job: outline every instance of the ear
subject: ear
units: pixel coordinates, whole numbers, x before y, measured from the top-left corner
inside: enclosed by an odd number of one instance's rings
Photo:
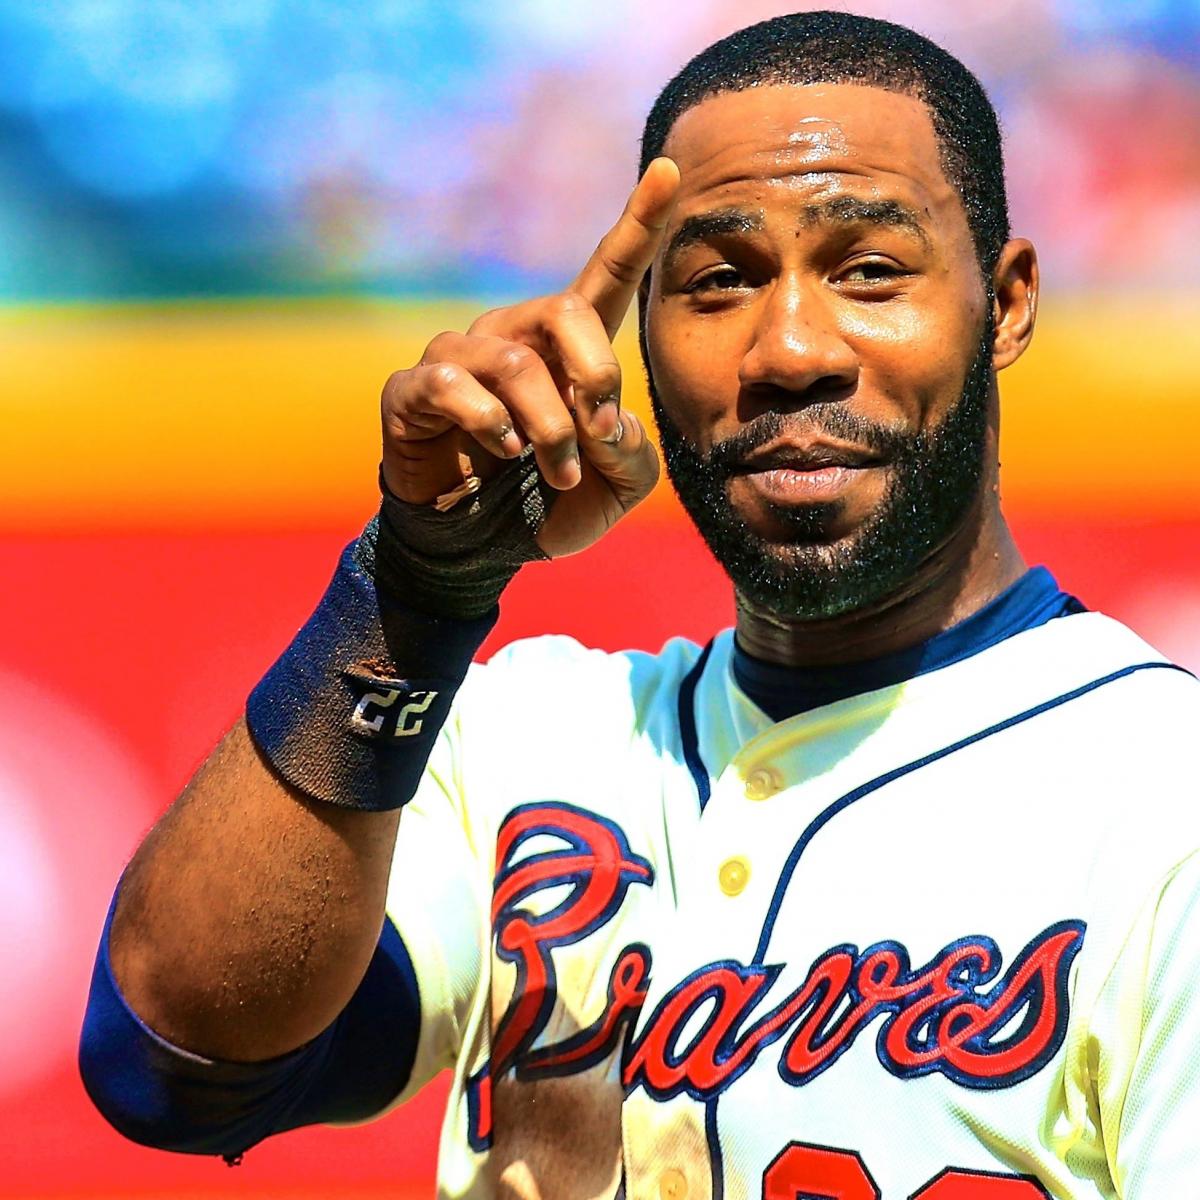
[[[1036,250],[1028,239],[1011,239],[1001,250],[993,276],[994,304],[994,321],[993,368],[998,371],[1017,361],[1032,339],[1036,319],[1039,287],[1039,273]]]

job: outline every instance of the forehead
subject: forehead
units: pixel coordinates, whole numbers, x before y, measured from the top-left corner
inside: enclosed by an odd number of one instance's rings
[[[921,100],[873,87],[846,84],[778,85],[755,87],[709,97],[680,115],[662,148],[681,168],[681,188],[676,209],[676,218],[719,205],[754,203],[766,207],[793,198],[802,203],[843,194],[898,200],[928,213],[935,226],[942,220],[965,226],[965,216],[958,195],[943,174],[930,112]]]

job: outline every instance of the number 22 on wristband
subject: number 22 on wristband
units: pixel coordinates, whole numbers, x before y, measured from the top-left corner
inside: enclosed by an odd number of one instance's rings
[[[764,1171],[762,1200],[882,1200],[882,1194],[860,1156],[852,1151],[792,1142],[787,1145]],[[921,1187],[906,1200],[1048,1200],[1048,1193],[1035,1181],[1027,1177],[946,1168]]]

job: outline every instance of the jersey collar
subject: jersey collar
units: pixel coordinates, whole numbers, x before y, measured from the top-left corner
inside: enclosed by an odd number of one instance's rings
[[[976,614],[920,644],[874,660],[823,668],[791,668],[752,657],[734,641],[732,668],[739,689],[775,722],[857,695],[894,685],[968,658],[1016,634],[1029,630],[1060,616],[1087,611],[1078,600],[1061,590],[1049,570],[1040,566],[1030,570]]]

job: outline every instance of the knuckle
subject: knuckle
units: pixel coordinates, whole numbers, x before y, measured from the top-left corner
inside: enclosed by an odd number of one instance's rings
[[[396,413],[385,414],[382,423],[382,434],[385,446],[393,441],[402,441],[410,432],[408,424]]]
[[[536,440],[544,447],[557,451],[565,451],[574,446],[576,439],[575,426],[568,420],[561,420],[553,418],[544,422],[538,430]]]
[[[435,394],[443,394],[454,389],[459,383],[462,377],[462,368],[452,362],[437,362],[429,365],[426,370],[426,382],[431,392]]]
[[[493,430],[497,425],[506,423],[507,414],[502,405],[492,396],[486,394],[477,397],[473,397],[463,410],[461,421],[463,427],[472,430]]]
[[[614,252],[611,246],[603,242],[599,246],[597,252],[599,261],[606,272],[623,283],[633,283],[638,282],[644,272],[640,264],[632,259]]]
[[[456,335],[449,331],[442,331],[433,337],[427,346],[421,360],[421,364],[428,364],[440,361],[446,357],[449,347],[449,343]]]
[[[588,389],[594,396],[607,397],[620,391],[622,380],[620,364],[614,361],[598,363],[593,369],[588,380]]]
[[[541,359],[531,348],[517,344],[509,344],[497,354],[497,376],[508,382],[541,366]]]
[[[626,206],[625,215],[641,234],[648,237],[655,237],[660,232],[658,228],[648,222],[639,211],[630,206]]]
[[[552,296],[549,301],[552,314],[560,316],[569,316],[590,310],[591,306],[588,300],[578,291],[569,290]]]
[[[486,311],[477,317],[468,328],[468,333],[474,335],[486,334],[503,324],[504,314],[509,310],[505,307],[498,307]]]

